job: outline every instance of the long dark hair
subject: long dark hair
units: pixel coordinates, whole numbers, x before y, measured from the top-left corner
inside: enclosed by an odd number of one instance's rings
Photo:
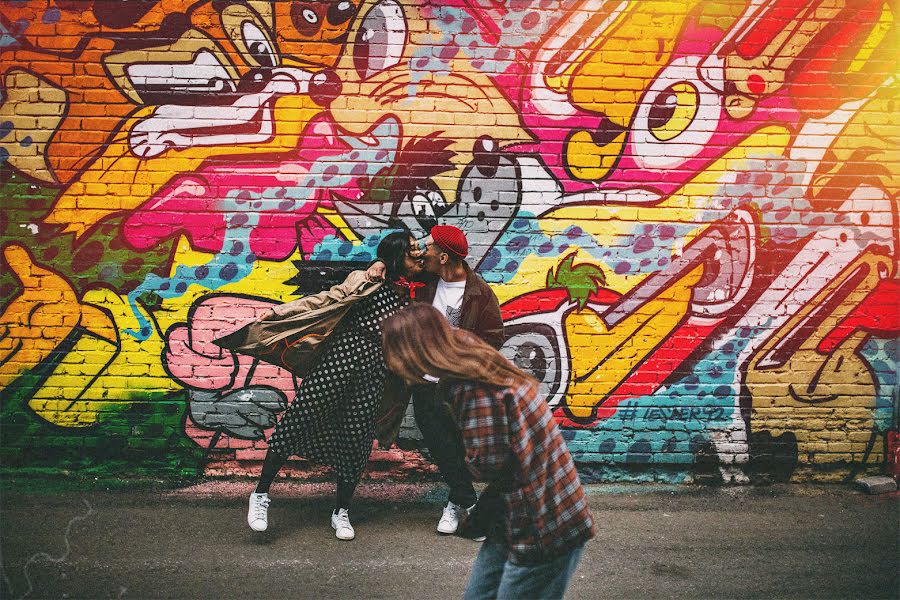
[[[492,347],[470,332],[452,328],[440,312],[427,303],[413,303],[388,318],[382,325],[382,338],[385,360],[389,369],[408,382],[423,382],[425,374],[444,379],[469,380],[504,387],[514,387],[528,383],[538,384],[533,378],[519,369]]]
[[[405,273],[404,268],[404,259],[410,249],[409,239],[411,234],[408,230],[401,230],[389,234],[382,239],[377,248],[376,255],[385,265],[386,269],[386,279],[395,281]]]

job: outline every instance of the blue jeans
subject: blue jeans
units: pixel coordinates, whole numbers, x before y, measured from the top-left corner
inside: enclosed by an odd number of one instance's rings
[[[532,565],[518,565],[508,560],[508,548],[504,545],[489,541],[484,542],[473,566],[464,596],[464,600],[485,600],[489,599],[506,600],[562,599],[569,581],[576,569],[584,548],[583,544],[551,561]]]

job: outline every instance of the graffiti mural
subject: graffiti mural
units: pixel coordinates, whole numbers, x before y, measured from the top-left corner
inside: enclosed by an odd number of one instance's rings
[[[840,478],[879,466],[886,432],[897,428],[900,316],[900,47],[897,5],[887,0],[737,0],[728,2],[596,0],[477,2],[470,0],[11,0],[0,6],[0,224],[3,234],[0,285],[0,395],[6,463],[64,468],[71,463],[214,473],[252,470],[265,449],[265,437],[295,394],[296,378],[273,365],[223,351],[211,342],[306,289],[303,264],[366,264],[384,231],[402,226],[422,235],[438,222],[460,226],[470,239],[470,262],[499,295],[508,335],[503,354],[540,380],[585,480],[650,479],[684,482],[704,475],[740,483],[756,478]]]

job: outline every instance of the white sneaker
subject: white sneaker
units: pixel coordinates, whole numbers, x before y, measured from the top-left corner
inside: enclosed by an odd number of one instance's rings
[[[270,504],[270,500],[267,493],[254,493],[251,494],[249,501],[249,507],[247,519],[250,528],[258,532],[266,531],[268,523],[267,520],[267,510]]]
[[[338,539],[348,541],[353,540],[355,536],[355,532],[350,522],[347,509],[342,508],[332,513],[331,518],[331,525],[335,530],[335,534]]]
[[[443,510],[442,516],[437,526],[437,532],[444,534],[452,534],[456,533],[460,521],[468,515],[468,509],[449,501],[447,505]]]

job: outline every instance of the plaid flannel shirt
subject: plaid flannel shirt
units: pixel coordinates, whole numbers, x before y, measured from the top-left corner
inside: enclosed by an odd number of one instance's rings
[[[484,494],[498,496],[506,522],[499,535],[510,550],[510,559],[519,563],[545,562],[573,549],[594,536],[594,524],[571,456],[548,407],[533,384],[526,384],[518,388],[503,388],[472,382],[454,382],[450,390],[451,400],[464,440],[467,466],[477,480],[491,482]],[[497,533],[489,532],[490,537],[497,537]]]

